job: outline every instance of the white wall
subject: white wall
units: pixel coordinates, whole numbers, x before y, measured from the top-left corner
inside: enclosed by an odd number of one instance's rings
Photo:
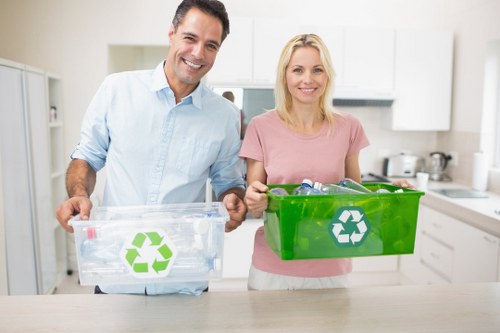
[[[479,147],[480,118],[482,95],[483,69],[487,41],[500,38],[500,0],[327,0],[310,0],[306,2],[297,0],[225,0],[230,16],[245,16],[294,17],[304,22],[328,21],[340,25],[352,25],[427,28],[452,28],[456,33],[452,131],[448,133],[394,133],[383,130],[379,115],[383,110],[367,113],[367,109],[351,111],[362,118],[373,143],[361,161],[370,169],[373,162],[377,165],[380,151],[402,142],[409,147],[400,146],[418,153],[426,153],[434,149],[458,151],[462,157],[455,178],[470,182],[470,161],[467,157]],[[179,1],[155,0],[93,0],[79,1],[57,0],[0,0],[0,57],[6,58],[52,71],[60,75],[63,81],[64,113],[66,126],[65,139],[65,151],[69,155],[78,139],[78,134],[82,117],[89,102],[103,78],[108,72],[108,45],[164,45],[167,41],[167,30],[176,7]]]

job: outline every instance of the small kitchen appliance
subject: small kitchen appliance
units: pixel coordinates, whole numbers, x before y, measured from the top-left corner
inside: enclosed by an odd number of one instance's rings
[[[429,174],[429,178],[434,181],[451,181],[451,177],[448,176],[445,172],[448,162],[453,157],[443,152],[433,152],[429,154],[431,159],[430,161]]]
[[[401,153],[401,154],[388,157],[384,159],[383,171],[383,175],[389,177],[415,177],[417,171],[422,171],[424,162],[423,158],[415,155]]]

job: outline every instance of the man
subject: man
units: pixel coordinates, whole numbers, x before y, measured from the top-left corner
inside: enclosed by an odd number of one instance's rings
[[[246,208],[243,202],[244,188],[241,161],[238,156],[240,145],[240,135],[239,110],[230,102],[214,93],[199,81],[211,69],[221,44],[229,32],[229,21],[223,4],[213,0],[184,0],[177,9],[168,34],[170,46],[166,60],[154,70],[126,72],[108,76],[100,87],[89,106],[83,122],[80,141],[72,155],[72,160],[67,171],[66,184],[69,199],[62,203],[57,211],[57,217],[61,225],[69,232],[73,231],[67,221],[78,212],[82,219],[88,219],[92,205],[89,198],[94,189],[96,181],[96,172],[106,166],[107,178],[102,205],[151,205],[167,203],[204,201],[206,179],[210,177],[213,188],[219,200],[223,201],[231,217],[226,226],[226,232],[236,229],[245,218]],[[169,283],[140,285],[116,286],[99,286],[95,292],[114,293],[133,293],[160,294],[176,292],[198,293],[207,288],[207,281],[193,283],[173,284]]]

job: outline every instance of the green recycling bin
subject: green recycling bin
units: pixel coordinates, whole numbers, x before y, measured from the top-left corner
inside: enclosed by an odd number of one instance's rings
[[[423,192],[383,183],[362,183],[373,193],[317,195],[277,195],[268,191],[269,204],[264,216],[264,224],[266,241],[277,255],[284,260],[334,258],[407,254],[413,253],[414,249],[418,214],[419,200]],[[283,188],[290,194],[300,184],[268,184],[269,188]],[[380,188],[389,192],[376,193]]]

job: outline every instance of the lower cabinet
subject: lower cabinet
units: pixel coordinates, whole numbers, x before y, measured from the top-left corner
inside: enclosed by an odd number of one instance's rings
[[[242,225],[232,232],[225,234],[224,244],[223,273],[223,278],[248,278],[249,270],[251,264],[251,260],[253,252],[255,232],[263,223],[263,219],[247,219]]]
[[[494,236],[426,206],[421,204],[419,211],[419,217],[414,255],[404,255],[400,257],[400,272],[411,282],[420,284],[456,283],[479,282],[494,282],[499,278],[499,265],[500,239]]]

